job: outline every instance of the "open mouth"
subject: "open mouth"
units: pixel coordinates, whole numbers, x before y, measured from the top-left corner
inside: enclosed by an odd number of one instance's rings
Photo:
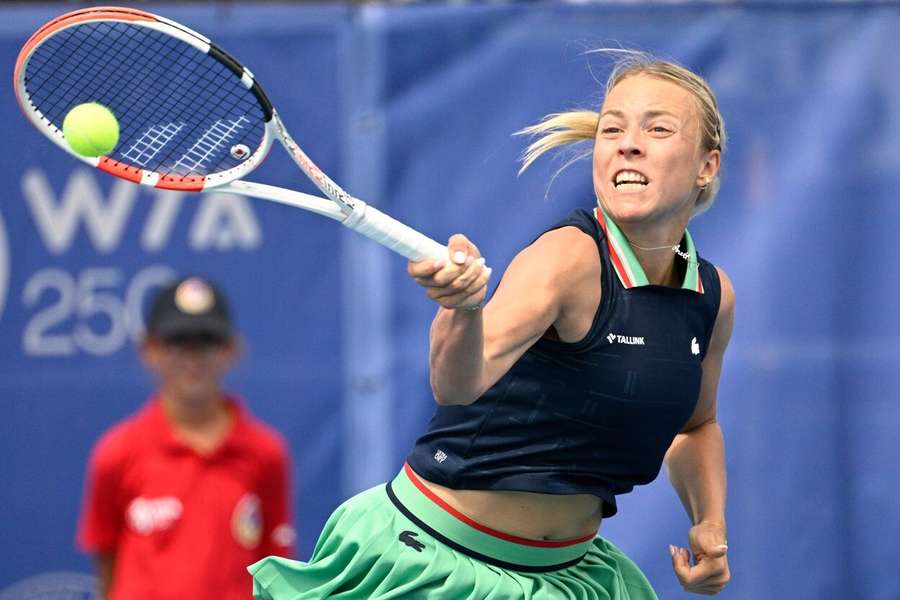
[[[636,191],[644,189],[649,183],[648,178],[640,172],[632,170],[621,170],[616,173],[613,179],[613,183],[616,189],[620,191]]]

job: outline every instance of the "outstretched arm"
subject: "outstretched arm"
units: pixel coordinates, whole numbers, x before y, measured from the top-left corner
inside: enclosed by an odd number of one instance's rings
[[[432,324],[430,362],[432,390],[439,405],[471,404],[505,374],[518,358],[546,332],[565,313],[572,301],[574,291],[590,277],[596,277],[599,261],[593,240],[573,227],[564,227],[546,233],[514,258],[490,302],[482,309],[468,310],[459,307],[477,305],[484,297],[487,278],[477,261],[478,249],[462,235],[450,239],[451,256],[459,250],[469,258],[455,264],[409,263],[409,272],[441,306]]]
[[[723,271],[719,270],[721,285],[721,302],[709,348],[703,362],[703,376],[698,404],[688,424],[675,438],[668,451],[665,460],[670,480],[678,494],[693,524],[689,534],[690,553],[685,548],[670,547],[674,571],[685,590],[703,594],[717,594],[730,579],[727,557],[727,541],[725,516],[726,484],[723,435],[716,419],[717,390],[724,354],[733,329],[735,297],[731,283]],[[691,565],[691,552],[695,561]]]

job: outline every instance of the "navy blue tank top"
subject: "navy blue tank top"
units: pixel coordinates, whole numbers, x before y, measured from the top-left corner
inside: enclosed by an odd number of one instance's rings
[[[719,309],[720,285],[716,267],[697,256],[690,234],[685,232],[681,250],[690,255],[683,288],[650,285],[625,238],[613,222],[599,210],[576,210],[554,228],[574,226],[595,239],[602,263],[601,300],[587,336],[573,344],[541,338],[480,398],[468,406],[438,406],[426,433],[420,437],[406,461],[425,479],[453,489],[509,490],[554,494],[592,494],[602,499],[604,518],[616,513],[616,495],[630,492],[635,485],[650,483],[658,474],[667,448],[692,415],[699,395],[703,360]]]

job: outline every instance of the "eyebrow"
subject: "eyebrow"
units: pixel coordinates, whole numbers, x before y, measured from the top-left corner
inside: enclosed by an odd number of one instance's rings
[[[644,118],[651,118],[659,116],[670,116],[680,120],[680,117],[671,111],[663,110],[650,110],[644,113]],[[611,109],[603,112],[600,116],[600,118],[609,115],[624,119],[625,115],[622,111],[615,109]]]

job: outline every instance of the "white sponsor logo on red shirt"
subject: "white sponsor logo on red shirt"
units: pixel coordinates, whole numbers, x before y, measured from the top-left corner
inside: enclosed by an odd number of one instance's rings
[[[156,531],[168,529],[179,519],[183,511],[183,505],[178,498],[170,496],[151,498],[137,497],[130,502],[126,512],[128,525],[136,532],[144,535],[148,535]]]

